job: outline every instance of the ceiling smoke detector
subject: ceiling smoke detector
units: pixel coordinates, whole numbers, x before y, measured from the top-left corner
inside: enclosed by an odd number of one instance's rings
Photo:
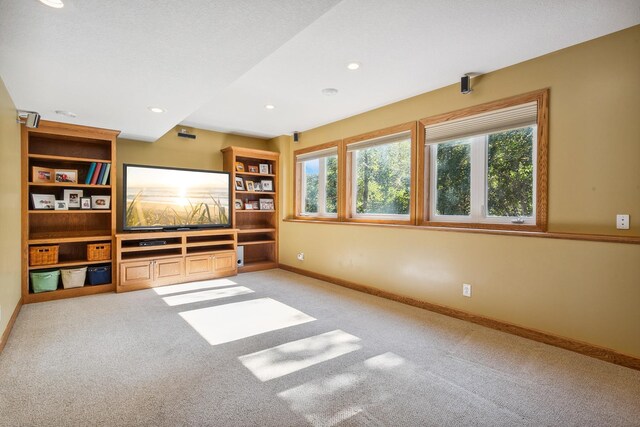
[[[337,94],[338,92],[338,90],[334,88],[324,88],[326,89],[322,89],[321,93],[326,96],[333,96]]]

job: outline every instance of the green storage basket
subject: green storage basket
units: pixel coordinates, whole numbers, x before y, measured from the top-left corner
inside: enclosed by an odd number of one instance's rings
[[[37,293],[49,291],[53,291],[57,289],[60,276],[60,270],[51,270],[49,271],[38,271],[30,272],[31,281],[33,292]]]

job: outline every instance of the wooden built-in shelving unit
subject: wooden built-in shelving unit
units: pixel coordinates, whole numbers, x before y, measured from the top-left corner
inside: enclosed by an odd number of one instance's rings
[[[117,131],[45,121],[41,121],[38,128],[28,128],[22,125],[22,163],[21,167],[22,197],[21,207],[22,215],[22,295],[25,303],[37,302],[114,291],[115,283],[63,289],[60,281],[57,290],[33,294],[29,273],[33,271],[98,265],[113,266],[113,253],[110,259],[90,262],[87,258],[87,243],[108,243],[113,245],[113,237],[115,230],[115,213],[113,209],[36,210],[32,203],[31,194],[54,195],[56,200],[62,200],[64,189],[78,189],[83,191],[83,198],[93,195],[110,196],[110,204],[115,203],[116,194],[115,152]],[[77,182],[35,182],[32,175],[32,167],[77,171]],[[29,256],[30,246],[59,245],[58,263],[45,265],[30,265]],[[114,165],[106,185],[84,184],[91,162]]]
[[[228,147],[222,150],[224,170],[230,173],[232,188],[232,202],[239,198],[244,208],[245,203],[265,199],[273,199],[273,209],[233,209],[232,220],[233,227],[237,229],[238,246],[243,246],[244,264],[238,267],[238,272],[244,272],[261,270],[278,267],[278,181],[279,153],[239,147]],[[246,181],[260,182],[264,180],[272,182],[272,191],[247,191]],[[267,165],[269,173],[249,172],[249,166],[258,167],[261,165]],[[244,185],[244,190],[237,190],[234,185],[237,177],[242,178]],[[237,163],[242,163],[244,170],[238,170]]]

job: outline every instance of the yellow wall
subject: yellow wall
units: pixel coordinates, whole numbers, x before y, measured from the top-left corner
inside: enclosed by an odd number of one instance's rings
[[[289,265],[527,327],[613,349],[640,358],[640,245],[604,243],[351,225],[308,224],[284,221],[280,229],[280,263]],[[550,87],[549,231],[640,236],[640,87],[636,84],[640,71],[640,25],[617,33],[481,76],[473,80],[473,94],[461,95],[457,84],[302,133],[301,142],[293,145],[287,137],[273,142],[281,144],[284,188],[282,212],[292,215],[292,154],[294,150],[546,87]],[[615,230],[615,213],[631,214],[631,231]],[[473,298],[461,297],[462,282],[473,284]],[[296,261],[296,252],[305,252],[305,262]]]
[[[197,136],[196,140],[177,137],[177,132],[184,126],[178,126],[153,143],[124,139],[117,140],[118,186],[118,199],[117,204],[118,230],[122,230],[122,217],[121,213],[122,199],[122,167],[123,163],[215,170],[223,170],[223,165],[221,149],[230,146],[238,146],[250,148],[267,149],[267,140],[204,130],[188,128],[191,133]]]
[[[5,332],[8,322],[14,311],[21,297],[21,274],[20,267],[21,263],[20,250],[21,245],[20,180],[20,128],[16,121],[16,109],[2,80],[0,80],[0,157],[2,165],[0,169],[0,214],[0,306],[2,311],[0,319],[0,336]]]

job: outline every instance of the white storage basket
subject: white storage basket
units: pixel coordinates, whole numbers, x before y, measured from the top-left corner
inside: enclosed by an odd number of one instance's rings
[[[87,271],[87,267],[83,267],[79,268],[61,269],[62,282],[64,289],[81,287],[84,286]]]

